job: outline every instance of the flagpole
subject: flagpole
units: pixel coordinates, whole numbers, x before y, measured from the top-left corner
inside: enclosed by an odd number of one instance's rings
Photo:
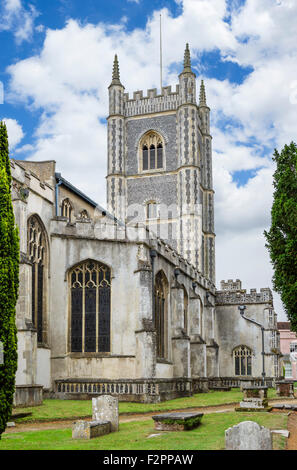
[[[161,13],[160,16],[160,89],[162,95],[162,32],[161,17]]]

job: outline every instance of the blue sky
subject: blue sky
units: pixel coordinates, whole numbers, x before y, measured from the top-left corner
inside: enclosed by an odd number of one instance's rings
[[[297,80],[297,37],[296,30],[297,2],[289,0],[127,0],[0,0],[0,79],[4,87],[4,102],[0,106],[0,118],[7,122],[12,157],[19,159],[42,160],[54,159],[62,175],[104,207],[105,201],[107,88],[110,83],[114,53],[118,53],[122,82],[129,94],[138,89],[159,88],[159,15],[162,14],[163,36],[163,85],[177,85],[186,42],[190,44],[193,69],[197,76],[197,86],[204,78],[208,104],[211,109],[211,130],[213,137],[213,163],[216,217],[217,279],[241,277],[247,288],[271,286],[272,273],[262,231],[269,226],[272,200],[273,150],[296,138]]]
[[[7,71],[7,67],[42,51],[47,29],[57,30],[64,28],[68,20],[75,20],[81,25],[102,23],[112,25],[120,23],[124,26],[124,30],[128,33],[136,29],[145,29],[149,19],[155,11],[160,11],[165,8],[169,11],[171,16],[177,18],[183,13],[183,3],[172,0],[111,0],[107,1],[97,0],[86,0],[82,3],[78,0],[33,0],[29,2],[23,2],[23,10],[32,16],[35,24],[27,38],[20,41],[14,37],[17,29],[22,26],[22,17],[15,17],[8,29],[2,28],[1,35],[1,45],[2,55],[1,60],[0,79],[4,85],[5,99],[1,109],[1,117],[14,119],[21,123],[24,134],[22,141],[22,147],[31,144],[34,139],[34,132],[40,120],[43,109],[31,109],[29,96],[26,104],[17,102],[14,96],[9,94],[10,90],[9,83],[10,75]],[[202,71],[204,78],[212,78],[223,81],[227,79],[230,83],[241,84],[252,70],[252,66],[241,66],[234,62],[224,60],[220,50],[217,46],[214,50],[200,51],[196,57],[192,59],[193,70],[198,74]],[[232,172],[232,177],[238,186],[245,184],[248,178],[253,176],[253,171],[245,170]],[[227,8],[224,22],[230,23],[230,13],[244,4],[244,0],[235,2],[231,1],[226,3]],[[181,65],[182,57],[178,56],[175,63],[168,64],[168,70],[179,73]],[[18,153],[17,159],[31,158],[27,151]],[[5,0],[2,3],[2,12],[5,11]],[[221,129],[225,127],[225,118],[221,123]],[[166,44],[162,45],[166,50]],[[232,122],[235,127],[236,122]]]

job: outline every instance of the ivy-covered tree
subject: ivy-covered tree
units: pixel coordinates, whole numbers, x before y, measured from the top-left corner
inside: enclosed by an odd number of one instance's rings
[[[15,223],[11,197],[11,175],[7,131],[5,123],[1,121],[0,124],[0,340],[3,345],[4,353],[4,363],[0,367],[0,438],[6,427],[6,423],[11,417],[15,387],[15,376],[17,368],[17,332],[15,320],[15,311],[18,294],[19,274],[19,243],[18,230]]]
[[[267,242],[266,246],[269,251],[272,264],[274,269],[273,282],[274,288],[280,295],[293,331],[297,332],[297,146],[293,141],[290,145],[286,145],[280,153],[275,149],[273,160],[277,163],[273,181],[274,189],[274,198],[271,213],[271,226],[269,231],[264,232]]]

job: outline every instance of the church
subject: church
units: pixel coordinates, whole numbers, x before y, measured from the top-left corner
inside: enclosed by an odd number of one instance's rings
[[[20,233],[20,285],[16,316],[18,335],[18,364],[15,399],[16,406],[40,404],[44,397],[70,399],[87,399],[102,394],[111,394],[125,401],[156,402],[222,387],[238,387],[243,383],[272,385],[281,374],[279,339],[271,289],[267,288],[244,290],[239,279],[222,281],[219,291],[215,287],[214,190],[212,172],[212,141],[210,126],[210,109],[207,104],[205,85],[202,80],[197,101],[196,76],[191,67],[190,49],[186,44],[183,67],[175,90],[163,86],[160,94],[154,89],[127,94],[120,78],[118,59],[115,55],[109,94],[109,111],[107,121],[107,197],[106,208],[100,206],[57,172],[55,161],[34,162],[11,159],[12,179],[12,195],[15,217]]]

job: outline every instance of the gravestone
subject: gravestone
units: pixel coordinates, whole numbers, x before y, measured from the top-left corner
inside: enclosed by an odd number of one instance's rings
[[[245,412],[254,411],[271,411],[271,407],[268,406],[268,396],[267,398],[268,386],[246,386],[246,385],[242,387],[243,393],[243,401],[240,402],[240,406],[234,409],[237,411],[247,411]]]
[[[152,417],[155,423],[155,429],[163,431],[181,431],[190,430],[196,428],[200,423],[204,413],[179,412],[173,412],[171,413],[167,413],[156,415]]]
[[[275,383],[276,387],[277,396],[282,397],[284,397],[295,398],[294,391],[294,380],[284,380],[280,381],[276,381]]]
[[[272,450],[272,438],[271,431],[255,422],[251,421],[244,421],[230,428],[225,431],[225,450]]]
[[[4,363],[4,349],[3,344],[0,340],[0,365],[3,365]]]
[[[109,421],[111,424],[111,432],[115,432],[119,430],[119,415],[118,402],[118,398],[114,397],[110,395],[103,395],[92,399],[92,419],[96,421]]]
[[[111,432],[111,426],[110,422],[96,421],[91,421],[78,420],[73,424],[72,433],[72,439],[89,439],[101,436],[107,434]]]

